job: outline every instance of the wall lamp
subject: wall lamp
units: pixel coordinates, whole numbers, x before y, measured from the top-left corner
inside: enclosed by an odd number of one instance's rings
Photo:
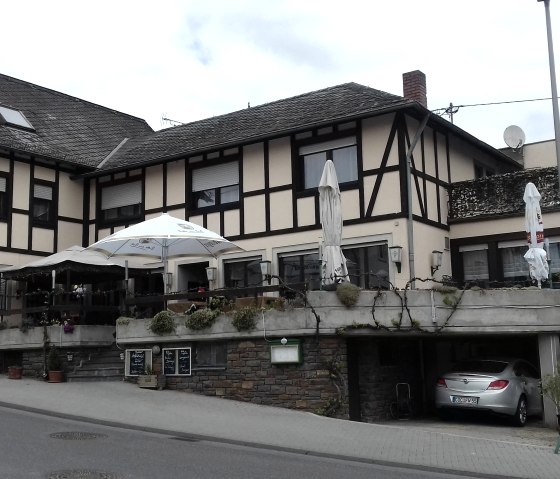
[[[172,287],[173,281],[173,274],[172,272],[168,272],[167,271],[165,280],[166,282],[166,291],[169,292],[170,292]]]
[[[212,283],[216,280],[217,274],[217,268],[215,267],[206,267],[206,272],[207,278],[210,283]]]
[[[431,275],[433,276],[437,270],[441,267],[442,263],[442,254],[444,254],[440,251],[434,250],[431,255]]]
[[[393,247],[389,247],[389,252],[391,261],[396,265],[398,274],[399,273],[401,273],[402,255],[402,249],[404,249],[400,246],[391,246]]]
[[[264,277],[263,281],[266,280],[270,285],[271,283],[271,278],[272,280],[271,273],[271,261],[267,260],[263,260],[259,262],[260,267],[262,276]]]

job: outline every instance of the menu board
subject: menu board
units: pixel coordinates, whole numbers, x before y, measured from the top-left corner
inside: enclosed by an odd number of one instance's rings
[[[178,374],[185,375],[191,375],[191,348],[185,348],[183,349],[179,349],[177,355],[178,353]]]
[[[128,351],[129,355],[129,368],[128,375],[133,376],[141,375],[145,374],[146,362],[146,350],[132,350]]]
[[[176,349],[163,349],[163,371],[164,375],[174,375],[176,370]]]
[[[165,375],[191,375],[191,347],[187,348],[177,348],[163,349],[163,371]]]

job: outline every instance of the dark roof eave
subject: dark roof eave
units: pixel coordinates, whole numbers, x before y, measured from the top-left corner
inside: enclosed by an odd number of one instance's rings
[[[0,145],[0,148],[10,151],[17,155],[27,155],[33,158],[37,158],[45,160],[51,161],[57,164],[66,165],[78,169],[80,168],[85,169],[93,169],[94,167],[89,166],[74,162],[70,160],[54,157],[49,155],[26,150],[11,146],[5,145]],[[81,174],[77,174],[73,176],[80,177]]]
[[[131,165],[127,165],[84,173],[75,176],[79,178],[84,179],[97,177],[143,167],[147,167],[166,162],[173,161],[189,156],[195,156],[210,150],[230,148],[242,144],[252,143],[276,137],[284,136],[312,128],[316,128],[331,124],[335,121],[346,121],[357,120],[389,113],[397,111],[410,109],[424,115],[429,111],[417,102],[405,100],[406,103],[345,116],[340,116],[292,128],[231,141],[217,144],[182,153],[159,157]],[[522,170],[521,165],[513,159],[462,129],[442,118],[436,115],[431,115],[430,122],[434,122],[451,131],[468,142],[499,158],[503,161]]]
[[[414,106],[413,102],[399,105],[372,110],[346,116],[339,116],[308,124],[300,125],[297,127],[244,138],[222,143],[218,143],[202,148],[182,153],[159,157],[149,160],[119,167],[97,170],[79,175],[82,178],[90,178],[142,167],[146,167],[161,163],[178,160],[187,156],[195,156],[209,150],[224,149],[230,148],[242,144],[253,143],[276,137],[284,136],[312,128],[316,128],[331,124],[336,121],[350,121],[390,113],[410,107]]]

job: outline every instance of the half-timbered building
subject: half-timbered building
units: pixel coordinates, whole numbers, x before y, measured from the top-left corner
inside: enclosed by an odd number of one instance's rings
[[[278,313],[267,329],[264,316],[253,332],[242,334],[226,326],[196,334],[181,328],[173,338],[150,338],[144,326],[117,326],[117,342],[127,347],[151,350],[152,345],[167,345],[170,359],[184,347],[193,347],[193,368],[189,375],[169,374],[168,387],[311,410],[325,407],[339,388],[330,383],[338,375],[346,386],[340,417],[372,419],[388,416],[396,382],[410,382],[422,408],[429,409],[430,385],[440,360],[448,364],[465,345],[464,340],[421,340],[413,331],[396,339],[389,333],[398,321],[398,305],[390,305],[384,328],[359,327],[371,321],[369,302],[357,317],[334,306],[321,292],[321,228],[317,187],[326,159],[334,161],[342,196],[343,221],[342,248],[347,259],[351,281],[364,290],[431,288],[435,281],[468,281],[461,258],[474,250],[475,238],[492,229],[492,222],[463,221],[470,201],[467,187],[461,188],[458,204],[450,203],[453,186],[484,178],[523,171],[523,164],[427,110],[425,75],[417,70],[403,75],[403,97],[361,85],[348,83],[154,132],[143,120],[0,74],[0,264],[21,265],[73,245],[86,246],[118,230],[164,212],[197,223],[230,239],[245,250],[214,259],[188,258],[170,260],[168,284],[173,292],[246,287],[263,283],[260,262],[270,260],[272,282],[305,283],[317,305],[323,306],[322,321],[288,312]],[[270,365],[267,331],[273,339],[288,335],[301,343],[303,362],[282,367]],[[445,297],[437,305],[418,301],[419,322],[441,334],[438,313],[446,309]],[[21,284],[6,289],[5,318],[17,317]],[[472,326],[467,312],[456,321],[472,336],[489,334],[484,320]],[[26,362],[33,357],[17,339],[0,339],[0,350],[23,351]],[[544,330],[530,329],[536,344],[527,356],[538,359],[536,336],[540,332],[557,343],[557,325]],[[87,346],[112,344],[101,334]],[[216,268],[216,278],[209,284],[206,267]],[[523,237],[523,226],[510,224],[513,234]],[[508,329],[518,337],[526,330],[518,324]],[[393,249],[401,249],[401,258],[390,256]],[[84,347],[78,339],[67,347]]]

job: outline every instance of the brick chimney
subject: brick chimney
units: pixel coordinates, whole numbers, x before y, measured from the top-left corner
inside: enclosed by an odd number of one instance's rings
[[[403,74],[403,96],[408,99],[416,101],[426,108],[427,108],[426,77],[424,73],[418,70],[408,72]]]

